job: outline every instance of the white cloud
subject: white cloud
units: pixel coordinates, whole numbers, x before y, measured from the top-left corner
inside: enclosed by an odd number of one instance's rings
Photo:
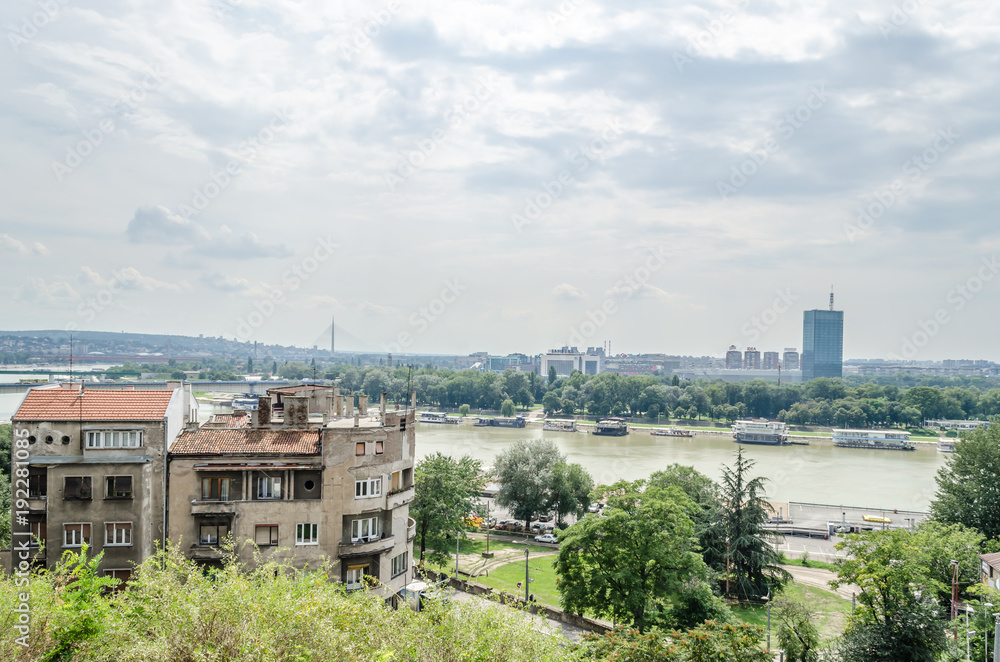
[[[568,301],[579,300],[585,298],[585,294],[578,288],[568,283],[561,283],[553,288],[552,293],[557,300]]]
[[[64,307],[69,305],[77,299],[78,295],[70,284],[64,281],[55,281],[50,284],[42,277],[29,277],[26,283],[17,290],[15,297],[18,301],[27,303],[55,307]]]
[[[30,247],[23,242],[5,233],[0,233],[0,252],[6,252],[24,255],[32,254],[38,256],[44,256],[49,254],[48,248],[40,242],[33,242]]]

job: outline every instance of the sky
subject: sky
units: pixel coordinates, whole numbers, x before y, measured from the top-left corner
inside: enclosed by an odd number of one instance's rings
[[[612,351],[722,356],[730,345],[768,351],[801,346],[803,310],[827,307],[831,286],[845,318],[844,358],[1000,359],[995,330],[1000,300],[1000,167],[997,113],[1000,5],[973,1],[661,2],[338,2],[227,0],[132,2],[13,0],[3,3],[0,212],[0,329],[78,329],[220,336],[270,343],[327,346],[334,315],[339,349],[401,353],[540,352],[557,346],[612,344]]]

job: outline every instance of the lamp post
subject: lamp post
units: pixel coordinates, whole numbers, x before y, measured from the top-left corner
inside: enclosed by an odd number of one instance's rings
[[[525,546],[525,603],[527,606],[529,599],[529,566],[528,564],[530,547],[526,541]]]
[[[987,603],[989,602],[983,604],[984,612],[984,662],[988,662],[989,627],[988,626],[989,608],[993,606],[993,603]]]
[[[767,596],[763,598],[767,605],[767,651],[770,652],[771,648],[771,641],[770,637],[771,631],[771,611],[770,590]]]
[[[993,662],[1000,662],[1000,613],[995,614],[994,633],[994,651]]]

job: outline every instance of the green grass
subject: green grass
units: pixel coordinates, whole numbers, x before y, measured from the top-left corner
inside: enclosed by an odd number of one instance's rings
[[[814,568],[819,568],[835,572],[839,569],[836,564],[812,560],[813,559],[808,560],[808,563],[803,563],[802,558],[791,559],[787,558],[783,558],[782,564],[787,565]]]
[[[552,564],[556,558],[554,554],[549,556],[530,558],[528,564],[530,582],[529,593],[534,594],[536,602],[557,608],[560,606],[559,595],[556,585],[556,573]],[[489,576],[481,576],[476,580],[485,585],[516,595],[524,596],[523,584],[525,577],[525,566],[523,561],[509,563],[490,571]],[[517,583],[522,581],[522,587],[518,590]]]
[[[783,595],[804,603],[816,614],[815,624],[824,642],[839,636],[843,631],[847,616],[850,614],[851,606],[849,601],[830,591],[791,582],[784,588]],[[765,605],[735,606],[731,608],[735,616],[742,621],[766,630],[767,624],[767,609]],[[772,612],[772,645],[776,645],[776,621]]]

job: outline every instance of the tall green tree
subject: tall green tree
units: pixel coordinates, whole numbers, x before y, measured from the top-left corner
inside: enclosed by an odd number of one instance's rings
[[[591,502],[590,495],[594,487],[594,481],[590,474],[579,464],[568,464],[564,462],[560,462],[553,468],[549,507],[555,510],[558,523],[562,523],[563,518],[570,513],[575,513],[578,517],[583,517]]]
[[[485,486],[485,482],[479,461],[467,456],[456,459],[437,452],[426,457],[417,464],[414,471],[415,495],[409,511],[416,523],[416,535],[419,548],[419,559],[422,565],[426,555],[437,561],[445,557],[437,550],[444,550],[446,537],[462,528],[464,520],[475,507],[478,498]]]
[[[550,366],[548,373],[548,383],[550,387],[554,385],[558,377],[557,372],[555,366]]]
[[[967,433],[946,460],[945,464],[938,472],[936,479],[938,490],[931,504],[931,511],[935,519],[945,523],[956,523],[975,529],[990,539],[1000,536],[1000,488],[996,476],[1000,462],[1000,425],[993,425]]]
[[[495,459],[493,471],[500,485],[496,498],[497,505],[510,509],[515,518],[528,522],[532,520],[536,514],[543,511],[552,500],[553,472],[557,464],[564,462],[565,458],[552,440],[519,440],[499,453]]]
[[[644,481],[621,481],[609,487],[607,504],[603,516],[588,515],[560,534],[560,547],[555,565],[558,578],[557,586],[563,608],[574,613],[589,611],[599,616],[630,624],[640,631],[665,620],[671,609],[671,597],[682,593],[686,583],[693,578],[702,582],[708,571],[698,552],[693,522],[688,514],[694,507],[678,487],[645,489]]]
[[[501,406],[501,415],[505,417],[513,417],[515,413],[515,404],[511,398],[506,398],[503,402]]]
[[[727,543],[726,559],[731,582],[730,593],[741,601],[758,600],[781,586],[790,576],[780,567],[781,560],[773,544],[777,534],[763,527],[769,518],[769,505],[765,496],[763,477],[750,477],[755,461],[745,458],[741,446],[737,451],[736,460],[732,467],[723,467],[722,495],[723,507],[723,520]]]
[[[820,636],[815,624],[816,615],[807,604],[781,595],[773,603],[778,640],[785,655],[784,659],[788,662],[818,662],[819,656]]]
[[[649,478],[649,486],[664,489],[673,486],[679,487],[697,507],[692,515],[703,558],[708,566],[719,572],[725,570],[726,556],[726,531],[723,524],[723,507],[720,487],[716,482],[691,467],[674,464],[663,470],[655,472]]]

